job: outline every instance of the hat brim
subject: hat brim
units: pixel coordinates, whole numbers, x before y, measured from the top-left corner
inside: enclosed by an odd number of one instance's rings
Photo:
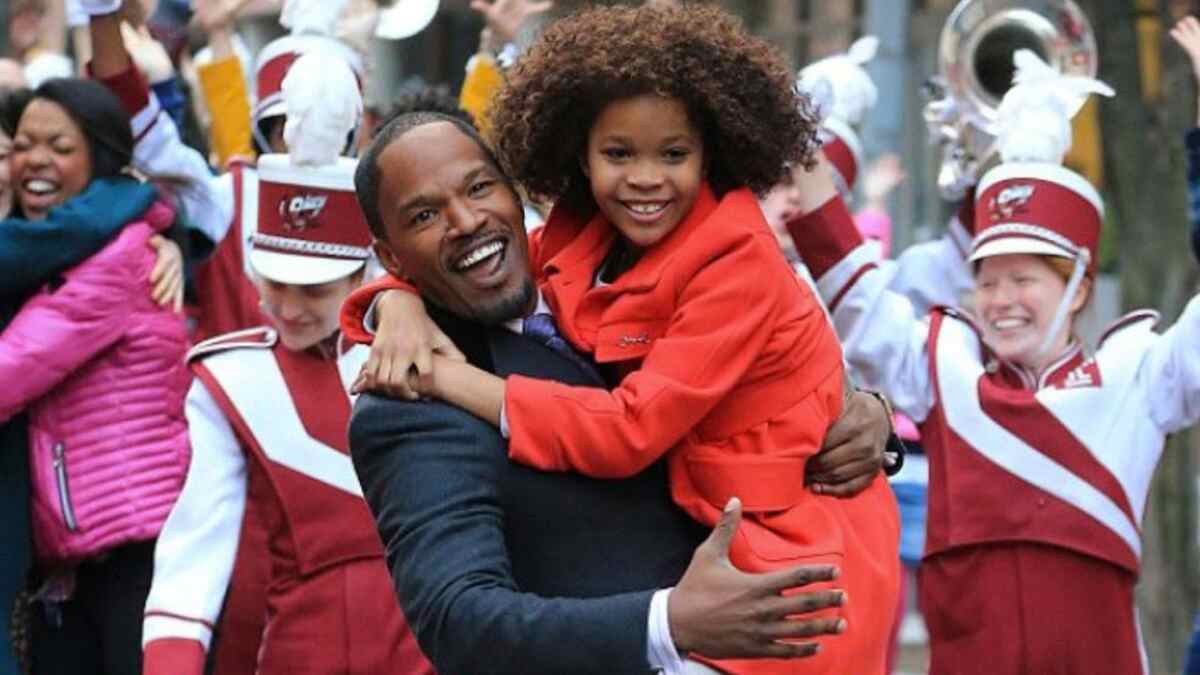
[[[363,268],[366,261],[331,258],[289,254],[252,248],[249,253],[249,262],[255,273],[268,280],[278,283],[293,285],[317,285],[331,282],[347,277]]]
[[[1028,237],[1010,236],[993,239],[984,243],[973,251],[967,261],[973,263],[988,257],[1016,254],[1045,255],[1070,259],[1075,259],[1075,254],[1047,241]]]
[[[375,32],[376,37],[392,40],[408,38],[420,32],[433,20],[437,13],[439,5],[439,0],[397,0],[393,6],[380,11]]]

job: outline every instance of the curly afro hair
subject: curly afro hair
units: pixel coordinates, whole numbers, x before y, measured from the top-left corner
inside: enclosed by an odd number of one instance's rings
[[[513,69],[491,108],[497,154],[506,171],[534,195],[554,199],[576,212],[589,213],[596,206],[580,164],[591,127],[606,103],[650,93],[682,100],[704,141],[709,182],[718,194],[744,186],[761,194],[784,178],[789,163],[812,165],[820,122],[808,99],[796,93],[794,75],[774,47],[749,33],[736,17],[711,5],[686,5],[682,7],[600,7],[581,11],[549,26]]]

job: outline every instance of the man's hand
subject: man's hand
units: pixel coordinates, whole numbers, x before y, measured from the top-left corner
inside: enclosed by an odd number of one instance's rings
[[[821,452],[809,459],[806,469],[806,483],[818,494],[840,497],[853,497],[869,486],[883,467],[885,449],[891,427],[891,422],[883,405],[874,396],[857,390],[848,400],[841,416],[830,428],[826,435]]]
[[[415,368],[417,377],[428,378],[432,373],[434,352],[452,360],[465,361],[465,357],[428,316],[420,297],[407,291],[390,290],[384,292],[377,304],[378,326],[368,359],[351,391],[355,393],[370,391],[408,400],[417,400],[422,396],[409,378],[410,369]]]
[[[554,4],[552,0],[533,1],[529,0],[471,0],[470,8],[481,14],[494,37],[501,45],[515,41],[520,30],[528,18],[545,12],[553,8]]]
[[[846,621],[840,618],[799,618],[795,616],[844,605],[845,593],[839,590],[812,591],[783,595],[786,590],[835,579],[838,573],[837,568],[826,565],[801,566],[766,574],[747,574],[735,569],[728,558],[729,546],[741,520],[741,503],[735,498],[730,501],[712,533],[696,551],[680,582],[670,593],[668,607],[670,630],[674,643],[680,651],[697,653],[712,658],[795,658],[812,656],[819,650],[816,643],[799,643],[782,641],[838,634],[846,630]]]

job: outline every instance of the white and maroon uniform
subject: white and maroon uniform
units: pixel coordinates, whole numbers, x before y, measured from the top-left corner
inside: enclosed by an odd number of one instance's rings
[[[259,674],[396,673],[432,673],[405,622],[394,593],[374,521],[366,506],[348,453],[346,433],[351,404],[347,390],[365,360],[368,350],[355,346],[335,359],[318,347],[296,353],[277,344],[274,332],[264,328],[223,336],[196,347],[190,360],[196,378],[187,400],[187,414],[193,441],[193,461],[184,490],[161,534],[144,626],[147,673],[199,673],[231,578],[244,508],[251,502],[268,530],[271,569],[267,603],[267,621],[258,660]]]
[[[860,245],[844,206],[836,199],[806,218],[804,255],[830,308],[847,359],[868,386],[886,392],[898,409],[918,421],[930,464],[928,533],[921,578],[922,608],[931,631],[932,674],[974,672],[985,662],[989,673],[1146,673],[1132,600],[1141,556],[1140,525],[1149,486],[1167,435],[1200,420],[1200,300],[1193,300],[1171,330],[1156,334],[1154,312],[1132,313],[1110,328],[1093,355],[1073,346],[1042,373],[1033,374],[994,358],[965,314],[938,308],[926,319],[906,297],[888,288],[889,276],[880,271],[874,247]]]

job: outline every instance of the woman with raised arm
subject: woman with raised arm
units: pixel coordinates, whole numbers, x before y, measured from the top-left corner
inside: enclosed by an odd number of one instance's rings
[[[930,465],[928,534],[920,576],[922,605],[930,631],[933,674],[972,672],[985,662],[989,673],[1148,673],[1135,613],[1133,592],[1140,566],[1140,524],[1148,487],[1166,435],[1200,420],[1200,304],[1193,300],[1175,325],[1162,334],[1154,332],[1157,312],[1136,311],[1111,326],[1094,350],[1085,349],[1075,332],[1075,319],[1090,297],[1103,214],[1102,200],[1085,179],[1060,165],[1070,142],[1070,119],[1092,92],[1112,93],[1098,81],[1060,76],[1029,51],[1017,52],[1016,84],[1001,103],[1000,165],[983,176],[977,191],[974,240],[969,258],[975,278],[975,317],[951,308],[935,308],[928,317],[917,315],[908,299],[887,289],[871,249],[864,246],[827,176],[810,173],[814,211],[792,223],[792,234],[808,243],[802,252],[830,309],[849,362],[920,425]]]

